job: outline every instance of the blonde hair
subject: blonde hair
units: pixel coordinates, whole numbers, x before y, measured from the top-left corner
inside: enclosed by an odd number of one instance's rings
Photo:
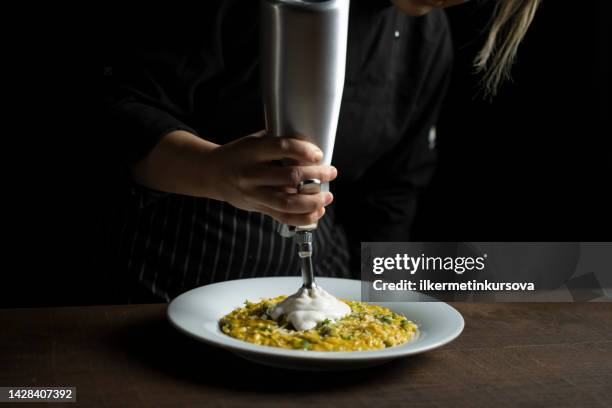
[[[483,74],[482,82],[486,96],[491,96],[495,95],[501,83],[510,78],[510,71],[517,53],[518,47],[534,17],[541,0],[497,0],[492,21],[491,21],[489,34],[483,47],[474,60],[476,71]]]

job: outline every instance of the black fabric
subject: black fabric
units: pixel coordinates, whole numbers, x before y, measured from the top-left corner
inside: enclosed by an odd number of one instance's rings
[[[333,163],[339,170],[339,178],[330,185],[336,199],[319,232],[328,236],[325,245],[319,245],[318,267],[321,273],[358,276],[359,245],[361,241],[408,240],[419,192],[428,182],[435,167],[435,151],[431,135],[447,85],[452,59],[451,38],[443,11],[435,11],[424,17],[414,18],[399,12],[388,1],[352,0],[351,5],[346,80]],[[112,75],[106,76],[107,138],[127,165],[143,158],[165,133],[177,129],[185,129],[216,143],[223,144],[264,128],[258,69],[258,1],[206,1],[193,10],[170,11],[156,6],[136,14],[122,13],[121,21],[114,22],[114,36],[109,47]],[[226,204],[213,203],[214,211],[210,210],[211,201],[163,194],[142,207],[142,197],[134,200],[122,233],[122,258],[127,269],[139,280],[154,276],[155,283],[144,284],[166,299],[199,284],[235,277],[245,273],[230,266],[227,273],[210,275],[211,263],[224,262],[232,257],[250,252],[246,242],[220,243],[195,225],[217,225],[225,238],[236,232],[233,225],[226,220],[236,219],[236,228],[246,228],[247,222],[265,238],[262,251],[271,257],[247,273],[256,277],[279,270],[268,266],[280,250],[271,245],[269,234],[275,234],[272,219],[253,217]],[[188,251],[201,251],[206,240],[205,262],[182,269],[177,268],[176,256],[184,260]],[[292,262],[282,274],[298,274]],[[187,276],[181,285],[171,279],[178,275]],[[260,239],[256,237],[249,244],[259,247]],[[348,249],[352,255],[352,266],[348,269]],[[334,256],[343,266],[329,264]],[[151,195],[137,186],[138,194]],[[207,205],[210,211],[198,211]],[[289,244],[284,251],[294,251]]]

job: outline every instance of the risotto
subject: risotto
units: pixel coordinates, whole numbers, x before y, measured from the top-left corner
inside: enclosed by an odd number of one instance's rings
[[[262,300],[257,303],[246,301],[244,306],[236,309],[221,319],[219,323],[221,331],[232,337],[255,344],[290,349],[298,349],[320,351],[350,351],[373,350],[396,346],[407,342],[415,338],[418,332],[417,325],[403,316],[383,307],[362,302],[341,300],[350,307],[350,313],[337,321],[327,319],[320,322],[312,329],[300,331],[294,329],[291,324],[281,317],[278,321],[272,319],[269,314],[276,304],[284,300],[286,296]]]

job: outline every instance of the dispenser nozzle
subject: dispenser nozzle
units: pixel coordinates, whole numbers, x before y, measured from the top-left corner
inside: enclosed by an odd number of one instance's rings
[[[315,286],[314,269],[312,259],[313,246],[312,244],[313,236],[311,231],[304,230],[296,232],[296,241],[298,248],[298,254],[300,259],[303,282],[303,288],[311,289]]]

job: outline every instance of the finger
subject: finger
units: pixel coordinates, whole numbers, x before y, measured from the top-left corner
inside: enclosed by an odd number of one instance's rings
[[[436,8],[444,8],[465,3],[469,0],[392,0],[393,2],[399,9],[412,16],[421,16],[426,14]]]
[[[449,7],[460,4],[464,3],[468,0],[428,0],[425,2],[432,6],[438,8],[444,8]]]
[[[283,186],[279,187],[279,189],[280,191],[291,194],[297,194],[298,192],[298,191],[297,187],[286,186]]]
[[[283,224],[298,226],[304,226],[313,224],[317,222],[325,213],[325,208],[323,207],[316,211],[309,213],[305,214],[301,214],[283,213],[267,207],[263,206],[256,209],[261,212],[270,216],[278,221]]]
[[[249,177],[255,185],[264,186],[286,186],[295,187],[304,180],[311,179],[317,179],[324,183],[334,180],[337,176],[337,169],[332,166],[319,165],[307,166],[279,166],[272,164],[266,164],[258,166],[250,172]]]
[[[411,16],[421,16],[426,14],[433,10],[433,6],[426,0],[393,0],[393,2],[397,8]]]
[[[264,129],[262,130],[261,130],[249,135],[251,137],[262,137],[266,135],[266,130]]]
[[[322,192],[315,194],[290,194],[271,188],[260,187],[253,190],[252,198],[256,203],[267,207],[279,212],[297,214],[304,214],[313,212],[329,204],[333,201],[333,195],[328,192]]]
[[[307,141],[286,137],[253,137],[253,156],[260,161],[270,161],[286,159],[292,159],[300,162],[317,163],[321,161],[323,157],[322,151],[315,145]]]

